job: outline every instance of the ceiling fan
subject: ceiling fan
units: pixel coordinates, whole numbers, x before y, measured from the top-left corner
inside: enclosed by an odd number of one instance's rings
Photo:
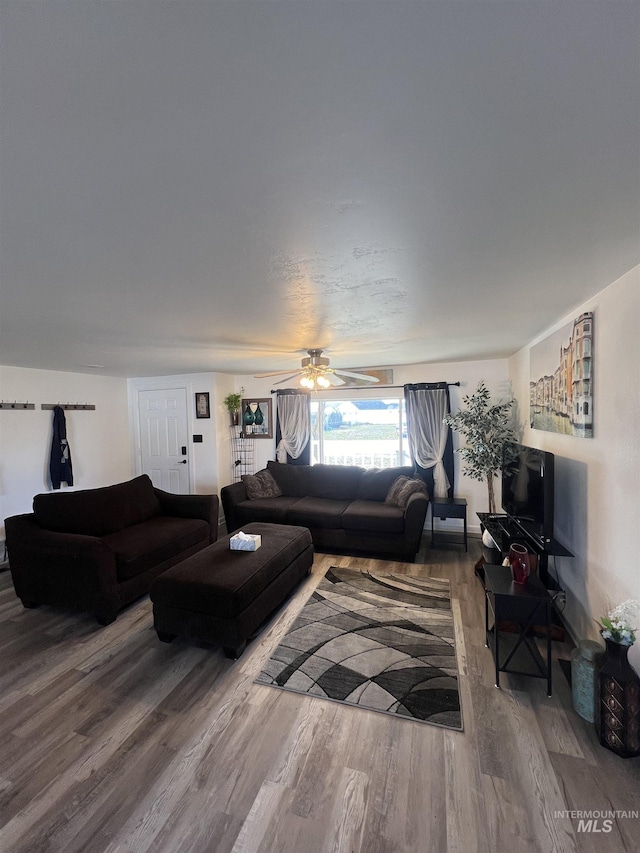
[[[344,376],[374,383],[379,382],[379,378],[371,375],[344,370],[331,368],[329,358],[322,356],[323,349],[308,349],[308,357],[301,358],[301,369],[291,374],[287,371],[280,371],[258,374],[253,378],[262,378],[284,375],[286,376],[274,384],[282,384],[299,376],[300,385],[310,390],[323,389],[345,385],[346,381],[340,377]]]

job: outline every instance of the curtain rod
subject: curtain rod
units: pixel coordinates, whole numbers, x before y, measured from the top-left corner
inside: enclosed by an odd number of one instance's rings
[[[460,387],[461,383],[460,380],[456,382],[438,383],[439,382],[427,383],[406,383],[403,385],[396,385],[382,386],[389,388],[404,388],[408,386],[420,386],[420,385],[437,387],[444,384],[450,387],[453,386]]]
[[[403,389],[408,385],[430,385],[437,386],[443,383],[407,383],[404,385],[387,385],[377,386],[373,385],[361,386],[348,386],[344,387],[340,386],[323,389],[315,389],[315,393],[321,393],[330,392],[336,390],[349,390],[362,388],[366,388],[370,390],[378,389]],[[276,394],[285,391],[297,393],[304,393],[308,394],[311,392],[292,388],[286,388],[282,389],[271,389],[271,394]],[[457,387],[461,387],[461,381],[444,383],[449,387],[453,386]]]

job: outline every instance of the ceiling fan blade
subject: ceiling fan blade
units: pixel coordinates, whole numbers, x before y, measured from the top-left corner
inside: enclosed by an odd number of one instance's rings
[[[375,383],[380,381],[378,377],[373,376],[339,369],[335,369],[335,373],[353,378],[360,379],[366,381]]]
[[[282,384],[300,375],[300,371],[290,375],[272,384]]]
[[[332,386],[338,386],[346,384],[342,379],[333,372],[325,373],[325,376]]]
[[[253,378],[266,378],[274,376],[285,375],[290,374],[290,368],[289,370],[270,372],[263,373],[254,375]]]

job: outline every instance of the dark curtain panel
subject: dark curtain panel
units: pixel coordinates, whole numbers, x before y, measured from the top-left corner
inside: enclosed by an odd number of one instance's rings
[[[295,465],[309,465],[311,461],[311,435],[310,396],[308,392],[295,389],[281,389],[276,392],[276,459]],[[296,398],[294,403],[292,397]]]
[[[421,477],[426,481],[430,496],[434,497],[436,488],[435,475],[438,468],[437,460],[442,450],[441,462],[448,484],[442,497],[454,498],[454,466],[452,433],[448,426],[442,423],[443,416],[450,412],[450,399],[448,382],[412,384],[404,386],[405,406],[410,450],[414,464]]]

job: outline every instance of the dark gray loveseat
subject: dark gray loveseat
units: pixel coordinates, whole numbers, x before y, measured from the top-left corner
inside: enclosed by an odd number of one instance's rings
[[[399,476],[412,478],[415,472],[409,467],[367,470],[360,467],[318,464],[313,466],[291,465],[270,461],[267,466],[281,493],[274,497],[261,497],[249,499],[244,481],[221,488],[221,498],[228,532],[232,532],[251,522],[268,522],[302,526],[310,529],[315,549],[369,555],[375,557],[413,562],[419,547],[428,505],[426,488],[409,496],[404,507],[386,501],[391,488]]]
[[[40,494],[33,499],[33,513],[10,517],[5,520],[6,537],[11,573],[16,593],[27,608],[45,604],[94,612],[102,625],[112,622],[121,608],[149,591],[152,580],[163,571],[217,540],[219,498],[214,495],[176,495],[154,488],[149,476],[143,475],[130,481],[97,489]]]

